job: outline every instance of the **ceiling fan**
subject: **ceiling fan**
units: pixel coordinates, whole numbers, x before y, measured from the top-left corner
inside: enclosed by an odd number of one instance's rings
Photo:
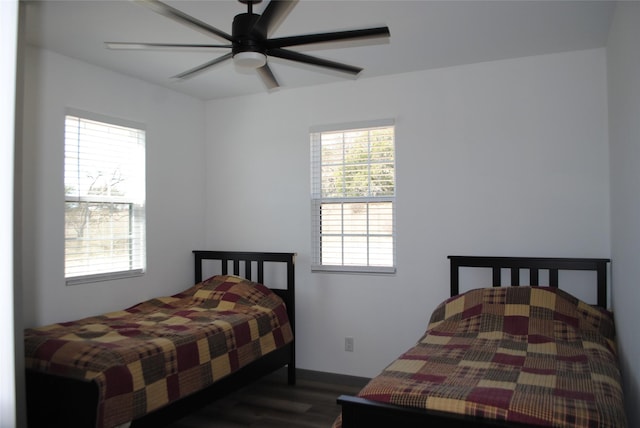
[[[121,42],[104,42],[109,49],[152,49],[209,48],[213,49],[226,48],[231,51],[210,61],[176,75],[175,78],[182,79],[188,78],[230,59],[238,66],[255,69],[265,85],[269,89],[278,88],[279,84],[269,66],[266,58],[270,56],[356,75],[362,72],[361,68],[308,55],[284,48],[295,46],[326,42],[384,37],[391,36],[388,27],[382,27],[302,35],[278,38],[267,37],[287,15],[299,0],[271,0],[262,14],[253,14],[253,5],[263,0],[238,0],[247,6],[247,13],[236,14],[232,26],[232,34],[227,33],[158,0],[134,0],[155,12],[210,35],[226,40],[228,44],[188,44]]]

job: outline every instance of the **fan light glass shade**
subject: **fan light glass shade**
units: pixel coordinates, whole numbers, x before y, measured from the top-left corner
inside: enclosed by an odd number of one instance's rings
[[[240,67],[247,68],[259,68],[265,65],[267,60],[266,55],[259,52],[247,51],[249,52],[240,52],[234,55],[233,58],[235,64]]]

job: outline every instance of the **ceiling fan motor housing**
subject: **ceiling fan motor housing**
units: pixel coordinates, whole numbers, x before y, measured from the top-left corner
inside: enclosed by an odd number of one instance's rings
[[[266,55],[266,49],[264,45],[266,38],[266,31],[259,25],[255,25],[261,15],[250,13],[244,13],[235,16],[232,26],[232,53],[234,56],[238,53],[243,52],[257,52]]]

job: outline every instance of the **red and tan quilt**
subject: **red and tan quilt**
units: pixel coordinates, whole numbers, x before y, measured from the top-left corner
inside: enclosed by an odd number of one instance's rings
[[[26,368],[68,377],[96,382],[99,389],[99,398],[97,427],[110,427],[131,421],[180,398],[196,392],[293,340],[293,336],[284,302],[265,286],[232,276],[215,276],[176,295],[149,300],[125,310],[75,321],[25,330]]]
[[[433,313],[426,332],[416,345],[388,366],[361,391],[357,396],[385,403],[539,426],[568,427],[626,427],[621,380],[617,357],[613,319],[610,313],[593,307],[558,289],[545,287],[507,287],[478,289],[451,298],[439,305]],[[342,425],[339,417],[333,427]]]

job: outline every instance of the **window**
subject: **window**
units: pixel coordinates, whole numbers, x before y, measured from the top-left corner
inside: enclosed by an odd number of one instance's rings
[[[145,267],[145,132],[142,127],[82,113],[67,113],[65,121],[65,277],[68,284],[98,281],[143,274]]]
[[[395,158],[394,128],[392,120],[378,122],[311,130],[312,210],[312,228],[313,234],[312,269],[361,272],[378,272],[391,273],[395,271]]]

